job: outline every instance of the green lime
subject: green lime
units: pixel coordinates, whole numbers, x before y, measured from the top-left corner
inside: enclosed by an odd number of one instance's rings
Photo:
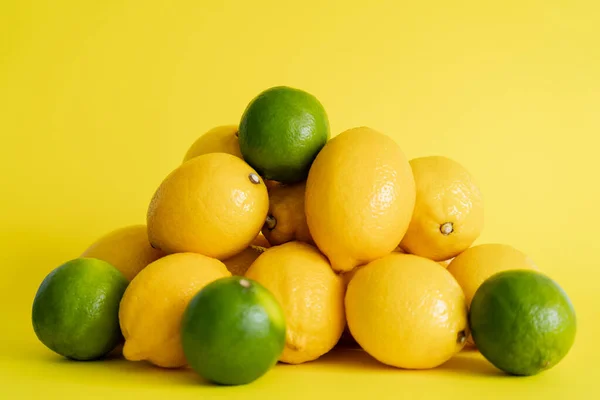
[[[473,338],[477,347],[485,358],[498,368],[510,374],[527,376],[536,374],[553,367],[564,358],[573,344],[576,332],[576,317],[574,309],[567,295],[557,283],[548,277],[534,270],[512,270],[497,273],[486,280],[475,293],[471,304],[469,317]]]
[[[283,86],[266,89],[252,100],[244,111],[239,127],[239,139],[240,149],[245,161],[266,179],[287,183],[299,182],[306,179],[311,165],[318,153],[330,137],[328,117],[322,105],[315,96],[301,90]]]
[[[285,346],[286,327],[284,313],[280,305],[271,292],[255,281],[240,276],[233,276],[219,279],[205,286],[190,302],[184,314],[182,325],[182,343],[185,356],[190,366],[202,377],[212,382],[224,385],[240,385],[250,383],[265,374],[275,365],[282,353]]]
[[[38,338],[46,347],[63,356],[76,360],[91,360],[99,358],[111,352],[122,340],[118,317],[119,303],[129,282],[119,270],[107,262],[92,258],[79,258],[67,262],[55,269],[45,277],[36,294],[32,310],[32,321],[34,330]]]

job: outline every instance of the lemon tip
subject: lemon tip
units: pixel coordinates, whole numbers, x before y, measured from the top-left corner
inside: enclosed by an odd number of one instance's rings
[[[134,361],[139,361],[144,359],[144,357],[142,351],[137,347],[136,343],[129,340],[127,340],[124,345],[123,350],[123,355],[127,360]]]

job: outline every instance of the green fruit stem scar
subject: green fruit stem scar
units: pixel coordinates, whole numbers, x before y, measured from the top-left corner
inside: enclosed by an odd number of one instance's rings
[[[250,181],[254,184],[258,184],[260,183],[260,179],[258,175],[254,173],[250,173],[249,176],[248,175]]]
[[[446,236],[451,234],[453,231],[453,223],[451,222],[446,222],[440,226],[440,232],[444,235]]]
[[[246,279],[241,279],[239,282],[241,286],[243,286],[245,288],[249,288],[251,286],[250,282]]]
[[[277,221],[275,217],[271,215],[268,215],[265,220],[265,224],[269,230],[273,230],[276,226],[277,225]]]

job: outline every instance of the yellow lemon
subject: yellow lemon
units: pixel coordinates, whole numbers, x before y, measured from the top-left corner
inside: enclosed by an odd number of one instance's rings
[[[128,280],[132,280],[142,269],[152,262],[165,255],[159,250],[152,248],[148,240],[148,235],[146,225],[133,225],[118,229],[104,235],[86,249],[80,256],[83,257],[100,259],[109,263],[118,269]]]
[[[327,259],[313,246],[299,242],[288,242],[288,243],[268,249],[253,263],[246,273],[246,277],[257,281],[273,293],[284,309],[287,326],[286,345],[280,360],[286,363],[297,364],[317,359],[332,349],[338,341],[344,329],[345,323],[343,299],[345,288],[342,278],[334,273]]]
[[[232,275],[244,276],[246,272],[250,266],[266,249],[262,247],[251,245],[245,249],[241,252],[223,261],[223,262],[229,271]]]
[[[272,188],[269,192],[269,212],[262,230],[262,233],[271,245],[277,245],[292,241],[299,241],[314,244],[306,222],[305,209],[305,191],[306,187],[305,182],[289,185],[282,185]]]
[[[364,350],[381,362],[396,367],[411,369],[425,369],[435,367],[445,362],[463,348],[468,334],[467,327],[467,309],[463,292],[457,282],[449,272],[434,261],[413,255],[393,253],[357,269],[348,286],[345,301],[347,320],[351,334]]]
[[[205,133],[196,140],[190,147],[186,153],[183,162],[185,162],[200,155],[212,153],[227,153],[242,158],[238,140],[238,125],[222,125],[214,128]]]
[[[307,223],[314,242],[329,259],[335,271],[348,271],[359,265],[367,263],[392,252],[404,236],[412,215],[415,199],[415,184],[410,166],[400,147],[388,136],[366,127],[360,127],[345,131],[329,141],[317,156],[309,172],[307,183],[305,205]]]
[[[183,314],[189,302],[195,294],[207,284],[220,278],[231,276],[223,263],[218,260],[194,253],[179,253],[164,257],[150,264],[133,279],[126,290],[120,304],[119,315],[121,330],[125,339],[123,354],[126,359],[133,361],[147,360],[160,367],[175,368],[186,365],[180,338],[180,327]]]
[[[226,259],[240,252],[251,244],[262,228],[268,209],[268,193],[263,181],[253,169],[242,160],[229,154],[221,153],[211,153],[199,156],[183,164],[171,173],[162,183],[152,198],[148,211],[147,220],[149,240],[152,245],[168,253],[193,252],[220,259]]]
[[[410,162],[416,185],[416,202],[412,219],[406,233],[401,242],[401,247],[411,254],[422,256],[437,261],[450,259],[466,249],[477,239],[483,228],[483,203],[480,191],[472,176],[462,165],[448,158],[439,156],[415,158]]]
[[[476,291],[482,283],[494,274],[503,271],[513,269],[538,269],[534,262],[526,255],[519,250],[511,246],[503,244],[494,243],[490,244],[483,244],[474,246],[466,250],[452,260],[447,269],[455,278],[462,288],[469,306]]]

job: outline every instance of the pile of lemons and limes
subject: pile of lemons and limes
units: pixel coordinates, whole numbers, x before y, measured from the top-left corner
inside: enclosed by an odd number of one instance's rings
[[[513,375],[532,375],[555,366],[570,351],[576,332],[576,315],[567,295],[522,252],[504,243],[473,245],[483,229],[483,199],[475,180],[459,162],[438,155],[408,160],[398,144],[388,136],[367,127],[352,128],[331,138],[328,117],[321,103],[310,93],[289,87],[273,87],[251,100],[237,125],[219,126],[202,135],[188,150],[182,163],[162,181],[148,205],[147,224],[125,227],[105,235],[76,258],[53,270],[43,281],[33,302],[32,321],[37,338],[52,351],[75,360],[97,359],[119,350],[127,360],[148,362],[163,368],[190,367],[210,382],[228,385],[248,384],[266,373],[278,362],[298,364],[318,359],[344,340],[351,340],[382,363],[405,369],[428,369],[441,365],[466,346],[476,347],[493,365]]]

